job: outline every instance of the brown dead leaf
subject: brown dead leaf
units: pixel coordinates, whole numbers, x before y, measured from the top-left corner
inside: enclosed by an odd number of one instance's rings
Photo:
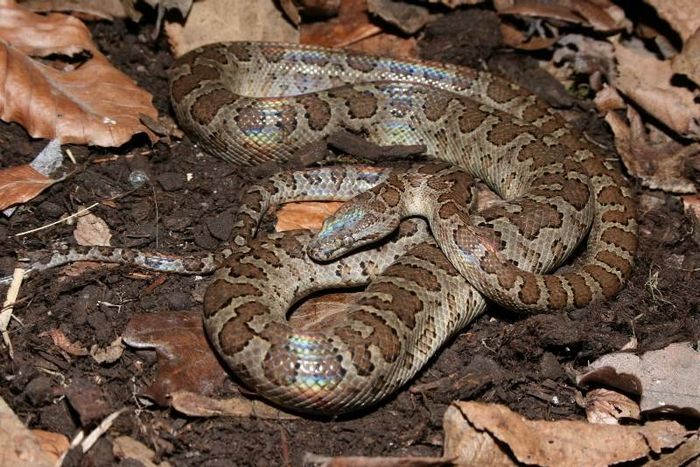
[[[291,21],[297,26],[302,22],[302,15],[306,18],[325,18],[337,15],[341,4],[341,0],[279,0],[280,7]]]
[[[0,63],[7,64],[0,69],[0,82],[4,84],[0,92],[0,118],[6,121],[20,123],[33,137],[58,139],[63,143],[89,144],[110,147],[123,145],[136,133],[146,133],[154,142],[156,137],[140,123],[138,116],[143,113],[156,119],[158,113],[151,103],[151,95],[136,86],[132,79],[113,67],[92,42],[87,27],[76,18],[60,14],[38,15],[7,1],[0,5]],[[59,70],[30,57],[46,57],[52,54],[73,56],[85,52],[91,57],[78,66],[64,64]]]
[[[631,41],[623,43],[618,39],[612,38],[617,64],[617,76],[612,77],[612,85],[630,98],[646,111],[683,137],[694,139],[700,139],[700,103],[695,101],[695,96],[688,88],[672,85],[673,72],[670,61],[657,59],[653,53],[647,50],[640,41]]]
[[[367,7],[370,14],[377,16],[388,23],[398,28],[403,32],[410,35],[416,33],[435,17],[425,6],[399,2],[395,2],[391,0],[366,0]]]
[[[79,216],[73,233],[74,237],[79,245],[88,246],[110,246],[111,237],[112,237],[109,227],[105,221],[92,213],[88,213]]]
[[[88,350],[78,342],[71,342],[59,328],[55,328],[48,331],[44,331],[39,334],[38,337],[43,337],[47,336],[51,338],[54,344],[59,348],[68,354],[74,356],[88,356]]]
[[[700,152],[700,144],[683,145],[652,127],[647,131],[639,115],[630,105],[627,109],[627,123],[624,118],[616,112],[612,111],[606,114],[605,119],[610,126],[615,136],[615,145],[624,164],[632,175],[640,179],[643,185],[653,189],[659,189],[674,193],[694,193],[696,190],[694,182],[685,176],[685,161],[689,157]]]
[[[643,426],[601,425],[578,421],[563,420],[554,422],[528,420],[504,406],[472,402],[455,402],[447,410],[444,417],[445,440],[444,457],[457,457],[456,463],[464,465],[517,465],[516,462],[540,465],[571,465],[604,466],[615,463],[661,455],[661,449],[674,448],[684,442],[690,434],[683,426],[673,421],[662,421],[650,422]]]
[[[671,62],[671,67],[674,73],[683,74],[700,86],[700,27],[684,44],[681,53],[674,57]]]
[[[71,406],[79,416],[80,422],[83,427],[95,424],[110,414],[113,410],[112,405],[108,397],[99,386],[83,378],[77,378],[72,380],[70,385],[65,390],[66,395]]]
[[[337,16],[327,21],[307,24],[302,24],[300,28],[300,43],[309,44],[330,47],[345,47],[382,32],[381,28],[370,22],[365,0],[347,0],[342,2]]]
[[[643,0],[648,4],[655,8],[660,17],[667,21],[679,34],[684,42],[700,27],[700,10],[698,7],[697,0]]]
[[[245,417],[278,420],[284,419],[289,420],[298,419],[299,417],[279,410],[269,405],[262,401],[254,400],[241,397],[234,397],[226,399],[217,399],[186,391],[176,391],[171,396],[171,406],[176,410],[184,414],[191,416],[203,417],[224,416]]]
[[[630,380],[636,381],[636,387],[633,393],[641,396],[640,407],[643,411],[654,410],[666,412],[680,412],[687,413],[700,418],[700,354],[690,343],[674,343],[663,349],[647,352],[641,356],[624,352],[613,353],[602,357],[591,364],[592,371],[579,377],[577,381],[581,384],[601,383],[630,392]]]
[[[208,343],[203,328],[201,312],[193,311],[190,312],[172,312],[152,314],[137,314],[132,317],[126,327],[123,337],[124,342],[133,347],[144,349],[155,349],[160,364],[154,381],[145,391],[146,395],[162,406],[168,406],[170,395],[181,390],[202,394],[211,394],[220,388],[227,376]]]
[[[279,232],[300,229],[319,230],[324,219],[333,214],[343,203],[341,202],[300,202],[298,203],[289,203],[282,206],[276,213],[277,221],[275,229]]]
[[[19,2],[24,7],[32,11],[40,13],[57,12],[71,12],[80,17],[94,18],[106,20],[110,20],[126,17],[126,12],[122,0],[22,0]]]
[[[59,459],[69,448],[70,442],[66,436],[60,433],[51,432],[37,429],[34,429],[30,431],[40,445],[42,450],[53,459],[55,464]]]
[[[249,0],[202,0],[194,3],[184,25],[177,23],[166,23],[165,30],[176,56],[180,56],[190,50],[202,45],[215,42],[243,40],[298,42],[299,33],[283,16],[272,0],[256,1],[253,8]]]
[[[41,444],[27,427],[20,420],[2,398],[0,398],[0,465],[7,466],[26,466],[49,467],[54,466],[56,460],[52,454],[43,450]]]
[[[40,193],[46,188],[52,185],[55,181],[41,174],[29,165],[22,165],[3,169],[0,169],[0,210],[4,210],[12,205],[19,204],[29,201]]]
[[[556,2],[552,2],[545,0],[510,0],[496,3],[498,13],[504,15],[513,15],[539,17],[563,21],[571,23],[587,25],[598,31],[610,32],[629,28],[632,24],[625,16],[623,10],[608,0],[560,0]]]
[[[165,461],[159,463],[155,463],[156,453],[142,443],[127,436],[120,436],[112,440],[112,448],[114,456],[124,461],[132,460],[145,467],[168,467],[171,465]]]
[[[630,398],[618,392],[602,388],[590,391],[586,394],[583,405],[586,411],[587,420],[591,423],[618,424],[620,418],[640,420],[640,409],[638,404]]]

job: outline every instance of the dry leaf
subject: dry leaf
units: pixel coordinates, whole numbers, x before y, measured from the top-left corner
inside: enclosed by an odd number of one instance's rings
[[[289,203],[282,206],[276,213],[277,219],[275,230],[279,232],[300,229],[319,230],[324,219],[333,214],[343,203],[341,202],[301,202],[299,203]]]
[[[0,399],[0,465],[7,466],[15,466],[50,467],[55,466],[55,459],[53,455],[43,450],[39,441],[34,437],[32,433],[19,419],[1,397]]]
[[[249,0],[201,0],[193,4],[184,26],[177,23],[166,23],[165,29],[176,56],[180,56],[190,50],[202,45],[215,42],[243,40],[266,41],[298,42],[298,32],[283,16],[271,0],[264,0],[256,1],[253,8]]]
[[[133,80],[113,67],[90,40],[90,35],[86,26],[76,18],[60,14],[44,16],[33,13],[9,2],[0,5],[0,62],[6,65],[0,69],[0,119],[20,123],[32,137],[57,139],[64,143],[89,144],[112,147],[124,144],[136,133],[146,133],[155,141],[156,137],[139,122],[139,113],[156,118],[158,113],[151,103],[151,95],[134,84]],[[60,70],[35,60],[33,56],[45,57],[53,54],[70,55],[87,52],[91,57],[78,66],[65,64]]]
[[[115,362],[122,356],[124,349],[122,342],[122,337],[118,337],[106,347],[101,348],[96,345],[91,346],[90,351],[90,356],[99,364],[107,363],[107,364]]]
[[[59,459],[69,448],[70,442],[66,436],[60,433],[51,432],[37,429],[34,429],[30,431],[40,445],[42,450],[53,459],[55,464]]]
[[[35,12],[71,12],[81,17],[86,16],[86,17],[107,20],[126,17],[126,12],[122,0],[22,0],[19,2],[24,7]]]
[[[688,413],[695,417],[700,417],[700,352],[694,349],[690,343],[674,343],[663,349],[647,352],[640,356],[630,353],[620,352],[603,356],[589,366],[594,370],[577,378],[580,384],[602,383],[641,396],[640,406],[643,411],[658,410],[665,412],[681,412]]]
[[[47,336],[51,338],[54,344],[59,348],[68,354],[74,356],[88,356],[88,350],[77,341],[75,342],[70,341],[60,329],[55,328],[48,331],[44,331],[39,334],[38,337],[43,337]]]
[[[302,16],[309,18],[325,18],[337,15],[341,4],[341,0],[279,0],[280,7],[291,21],[298,26],[302,21]]]
[[[586,416],[588,421],[592,423],[618,424],[619,419],[624,418],[640,420],[640,409],[638,404],[630,398],[618,392],[600,388],[593,390],[587,393],[584,400],[583,405],[586,410]]]
[[[88,246],[111,246],[110,241],[112,236],[108,225],[104,220],[91,213],[87,213],[79,216],[73,233],[74,237],[79,245]]]
[[[698,6],[697,0],[643,0],[647,3],[654,7],[661,18],[665,20],[680,34],[681,38],[684,42],[700,27],[700,10]]]
[[[226,399],[217,399],[186,391],[175,391],[171,396],[171,406],[180,412],[189,416],[205,417],[222,416],[247,417],[259,419],[286,420],[298,419],[299,417],[279,410],[269,405],[262,401],[254,400],[241,397],[234,397]]]
[[[331,47],[345,47],[382,32],[381,28],[370,22],[365,0],[344,0],[341,4],[338,16],[327,21],[301,25],[300,32],[300,43],[309,44]]]
[[[612,38],[617,64],[617,76],[612,77],[612,85],[630,98],[646,111],[683,137],[694,139],[700,139],[700,103],[695,101],[695,95],[685,87],[672,85],[673,71],[671,67],[671,62],[657,59],[653,53],[645,49],[641,41],[635,40],[623,44],[618,39]]]
[[[571,23],[587,25],[598,31],[609,32],[629,28],[632,24],[625,16],[623,10],[608,0],[561,0],[554,2],[543,0],[512,0],[497,2],[496,6],[499,14],[540,17],[564,21]]]
[[[183,390],[200,394],[212,394],[222,385],[227,375],[210,347],[204,332],[201,312],[172,312],[152,314],[135,314],[129,321],[123,335],[124,342],[133,347],[145,349],[155,349],[159,361],[157,374],[153,383],[146,389],[145,394],[161,406],[169,405],[169,397],[172,393]]]
[[[77,378],[72,380],[70,385],[65,390],[66,395],[71,406],[79,416],[80,422],[83,427],[95,424],[111,413],[113,409],[108,397],[99,386],[82,378]]]
[[[128,436],[120,436],[112,440],[112,448],[114,456],[124,461],[130,460],[146,467],[170,467],[169,463],[165,461],[158,463],[153,462],[156,456],[156,452],[139,442]]]
[[[674,73],[683,74],[700,86],[700,28],[684,43],[681,53],[674,57],[671,62],[671,66]]]
[[[454,402],[447,410],[444,417],[445,440],[444,457],[457,457],[456,463],[463,465],[514,465],[518,462],[531,465],[575,465],[600,466],[646,458],[652,454],[656,457],[665,449],[673,448],[684,442],[690,434],[683,426],[673,421],[662,421],[650,422],[643,426],[600,425],[586,422],[565,420],[553,422],[528,420],[504,406],[472,402]]]
[[[403,32],[407,34],[414,34],[424,27],[430,21],[435,18],[426,7],[407,3],[397,2],[390,0],[367,0],[367,7],[370,14],[377,16],[388,23],[397,27]]]
[[[55,181],[41,174],[29,165],[24,165],[0,169],[0,210],[4,210],[13,205],[23,203],[30,200],[36,196],[49,186],[56,182]]]
[[[674,193],[695,193],[695,183],[684,175],[686,159],[700,151],[700,144],[683,145],[652,127],[647,131],[638,113],[630,105],[627,109],[629,124],[618,113],[613,111],[606,114],[605,119],[610,126],[615,136],[615,145],[623,162],[632,175],[640,179],[643,185],[653,189],[659,189]]]

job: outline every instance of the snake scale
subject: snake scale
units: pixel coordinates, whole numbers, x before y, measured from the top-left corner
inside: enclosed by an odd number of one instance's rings
[[[170,96],[179,122],[208,152],[243,166],[287,160],[295,151],[340,129],[359,132],[376,144],[425,144],[429,155],[460,167],[432,163],[400,173],[360,169],[349,175],[327,168],[282,175],[248,191],[242,202],[239,244],[217,272],[204,298],[205,327],[213,344],[232,370],[252,389],[272,401],[297,410],[320,413],[342,413],[367,407],[394,391],[414,375],[439,347],[485,307],[481,294],[514,310],[547,311],[584,306],[599,298],[613,297],[630,273],[637,245],[634,197],[624,178],[536,97],[513,84],[489,74],[455,66],[392,59],[339,50],[273,43],[223,43],[201,47],[181,57],[171,71]],[[337,263],[315,264],[306,253],[327,260],[377,237],[373,228],[386,213],[394,228],[398,217],[419,213],[427,218],[444,254],[418,231],[419,240],[381,274],[362,259],[351,266],[353,254]],[[260,217],[269,205],[286,200],[347,198],[371,186],[372,190],[327,221],[319,237],[287,233],[251,241]],[[358,277],[372,280],[343,316],[318,329],[300,330],[291,327],[284,317],[292,303],[317,288],[356,284]],[[466,208],[471,191],[470,177],[480,178],[506,201],[470,216]],[[586,249],[574,265],[555,275],[542,274],[559,265],[588,233]],[[360,183],[340,194],[341,175]]]

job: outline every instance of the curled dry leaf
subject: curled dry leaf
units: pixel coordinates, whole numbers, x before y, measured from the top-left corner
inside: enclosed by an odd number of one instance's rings
[[[66,436],[62,434],[43,430],[33,429],[31,432],[38,442],[45,453],[53,459],[55,466],[59,459],[69,448],[70,442]]]
[[[139,122],[139,113],[156,118],[158,113],[151,103],[151,95],[135,85],[132,79],[113,67],[92,42],[87,27],[76,18],[60,14],[44,16],[33,13],[11,2],[5,2],[0,5],[0,62],[6,65],[0,69],[0,119],[20,123],[33,137],[58,139],[63,143],[90,144],[108,147],[123,145],[136,133],[146,133],[153,141],[157,138]],[[58,70],[31,57],[44,57],[54,54],[72,56],[85,52],[91,57],[78,66],[66,65]]]
[[[70,341],[59,328],[55,328],[48,331],[41,332],[37,337],[43,337],[47,336],[51,338],[54,344],[60,349],[72,356],[88,356],[88,350],[78,342]]]
[[[156,452],[139,442],[128,436],[120,436],[112,440],[112,448],[114,456],[128,463],[128,460],[135,461],[139,465],[146,467],[170,467],[169,463],[165,461],[159,463],[153,462],[156,457]]]
[[[29,165],[21,165],[0,170],[0,210],[4,210],[11,206],[29,201],[55,182],[56,181],[40,173]]]
[[[397,27],[403,32],[407,34],[414,34],[424,27],[433,17],[428,9],[420,5],[399,2],[395,2],[391,0],[367,0],[367,6],[370,13],[379,17],[383,20]]]
[[[632,24],[626,17],[622,9],[608,0],[561,0],[554,2],[543,0],[512,0],[496,2],[498,14],[540,17],[563,21],[571,23],[587,25],[598,31],[610,32],[629,28]]]
[[[600,388],[590,391],[585,396],[583,405],[586,411],[587,420],[592,423],[599,423],[616,425],[621,418],[640,420],[640,409],[638,404],[630,398],[618,392]]]
[[[660,17],[667,21],[679,34],[684,42],[700,27],[700,10],[698,7],[697,0],[643,0],[655,8]]]
[[[696,190],[694,182],[685,176],[685,161],[689,157],[700,152],[700,144],[682,145],[651,126],[648,132],[638,113],[630,105],[627,109],[627,119],[629,123],[617,112],[611,111],[606,114],[605,119],[610,126],[615,136],[615,145],[625,165],[632,175],[640,179],[643,185],[653,189],[658,189],[675,193],[694,193]]]
[[[671,66],[674,73],[682,74],[685,75],[697,85],[700,86],[700,27],[684,44],[681,53],[674,57],[671,62]]]
[[[700,103],[696,102],[694,94],[688,88],[674,85],[672,81],[674,73],[669,60],[660,60],[638,40],[623,43],[618,39],[612,38],[617,64],[617,76],[612,77],[612,84],[646,111],[683,137],[694,139],[700,139]]]
[[[193,4],[184,26],[178,23],[166,23],[165,30],[176,56],[180,56],[188,51],[205,44],[214,42],[244,40],[253,40],[298,42],[299,33],[283,16],[272,1],[259,1],[254,3],[254,7],[250,0],[200,0]]]
[[[211,349],[205,335],[200,311],[191,312],[173,312],[153,314],[137,314],[132,317],[127,325],[123,335],[124,342],[133,347],[144,349],[155,349],[160,364],[154,382],[146,389],[145,394],[161,406],[168,406],[170,394],[182,390],[202,394],[211,394],[221,387],[227,375]]]
[[[577,378],[580,384],[602,383],[641,396],[640,407],[643,411],[652,410],[666,412],[677,412],[686,413],[696,417],[700,416],[700,354],[690,343],[674,343],[663,349],[647,352],[641,356],[623,352],[614,353],[602,357],[591,364],[592,371]]]
[[[123,0],[21,0],[22,6],[34,12],[71,12],[81,17],[94,18],[105,20],[112,20],[115,18],[122,18],[126,16],[126,12]]]
[[[88,246],[110,246],[110,241],[112,236],[109,227],[105,221],[92,213],[88,213],[79,216],[73,234],[76,241],[79,245]]]
[[[99,348],[96,344],[90,347],[90,356],[99,364],[107,363],[107,364],[115,362],[122,356],[124,349],[122,342],[122,337],[118,337],[105,348]]]
[[[12,410],[2,398],[0,398],[0,465],[9,466],[9,465],[18,466],[20,465],[36,467],[49,467],[54,466],[56,460],[52,454],[43,450],[41,444],[32,433],[15,414]]]
[[[573,465],[602,466],[660,455],[662,450],[674,448],[684,442],[690,434],[682,425],[673,421],[662,421],[650,422],[643,426],[602,425],[579,421],[564,420],[556,422],[528,420],[504,406],[472,402],[454,402],[447,410],[444,417],[445,443],[443,457],[456,457],[455,463],[462,465],[518,465],[522,463],[530,465]]]

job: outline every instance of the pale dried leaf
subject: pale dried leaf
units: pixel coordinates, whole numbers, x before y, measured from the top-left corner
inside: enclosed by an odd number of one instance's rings
[[[112,448],[114,456],[122,460],[128,460],[135,461],[146,467],[169,467],[171,464],[166,461],[159,463],[153,462],[156,455],[154,451],[142,443],[128,436],[120,436],[112,440]]]
[[[56,463],[62,455],[69,449],[70,442],[66,436],[62,434],[38,429],[33,429],[31,432],[41,446],[42,450],[53,459]]]
[[[462,5],[474,5],[483,3],[487,0],[427,0],[428,3],[442,4],[451,8],[455,8]]]
[[[641,396],[640,406],[643,411],[652,410],[667,412],[678,411],[691,414],[696,417],[700,417],[700,355],[689,343],[674,343],[661,350],[646,352],[641,357],[631,353],[619,352],[603,356],[589,366],[594,370],[578,378],[579,383],[586,384],[597,382],[629,391],[631,381],[638,386],[633,392]]]
[[[588,25],[596,30],[607,32],[625,29],[631,27],[631,22],[626,18],[622,9],[606,0],[591,1],[587,0],[561,0],[557,2],[551,2],[543,0],[514,0],[510,2],[497,2],[496,6],[499,14],[539,17],[553,19],[578,24]]]
[[[698,7],[697,0],[643,0],[656,9],[659,16],[668,22],[679,34],[684,42],[700,27],[700,10]]]
[[[255,2],[255,7],[251,7],[251,2],[247,0],[202,0],[193,4],[184,26],[177,23],[166,23],[165,29],[176,56],[180,56],[190,50],[202,45],[215,42],[243,40],[298,42],[298,32],[284,17],[271,0]]]
[[[73,234],[76,241],[79,245],[88,246],[111,246],[110,241],[112,236],[109,227],[105,221],[99,217],[89,212],[79,216]]]
[[[7,466],[14,466],[51,467],[55,465],[55,460],[53,455],[43,450],[39,441],[34,437],[32,433],[18,418],[2,398],[0,398],[0,465]]]
[[[217,399],[188,391],[180,390],[171,394],[171,407],[186,415],[201,417],[228,416],[278,420],[285,419],[289,420],[298,419],[298,417],[294,415],[286,413],[271,406],[262,401],[248,399],[241,397],[233,397],[226,399]]]
[[[0,169],[0,210],[4,210],[13,205],[23,203],[30,200],[36,196],[49,186],[56,182],[55,181],[38,172],[29,165],[22,165],[3,169]]]
[[[414,34],[424,27],[430,21],[435,18],[426,7],[407,3],[395,2],[391,0],[367,0],[367,7],[370,14],[378,16],[383,20],[397,27],[403,32],[407,34]]]
[[[55,328],[50,330],[41,332],[37,337],[43,337],[47,336],[51,338],[54,344],[59,348],[68,354],[74,356],[84,356],[88,355],[88,350],[77,341],[76,342],[70,341],[60,329]]]
[[[700,28],[684,43],[681,53],[674,57],[671,62],[671,65],[673,72],[686,75],[691,80],[700,86]]]
[[[641,180],[642,184],[652,189],[658,189],[675,193],[694,193],[696,190],[694,182],[685,176],[685,162],[687,158],[700,151],[700,145],[694,144],[685,146],[665,135],[652,127],[648,133],[640,117],[633,107],[629,106],[626,111],[629,123],[615,111],[608,112],[605,118],[615,136],[615,146],[630,173]]]
[[[528,420],[504,406],[472,402],[455,402],[447,410],[445,416],[446,441],[444,457],[456,456],[458,464],[482,465],[481,459],[485,459],[488,465],[514,465],[514,460],[527,464],[546,465],[571,465],[604,466],[615,463],[645,458],[652,453],[658,455],[662,449],[673,448],[684,442],[689,433],[682,425],[672,421],[650,422],[643,426],[600,425],[586,422],[565,420],[553,422]],[[491,436],[496,440],[488,441],[483,437],[475,445],[459,437],[463,429],[467,438],[477,433]],[[501,452],[506,445],[508,454],[492,452],[493,448]]]
[[[587,420],[592,423],[600,423],[616,425],[621,418],[640,420],[640,409],[638,404],[630,398],[618,392],[600,388],[593,390],[587,393],[584,400],[584,407],[586,411]]]
[[[315,230],[319,230],[322,224],[323,220],[333,214],[343,203],[341,202],[300,202],[298,203],[289,203],[282,206],[277,212],[276,231],[280,232],[290,230],[304,229]]]
[[[124,346],[122,343],[122,337],[118,337],[107,346],[103,348],[93,345],[90,349],[90,355],[98,364],[108,363],[106,364],[113,363],[123,356]]]
[[[81,16],[86,16],[100,19],[109,20],[126,17],[126,12],[122,0],[21,0],[20,3],[26,8],[35,12],[69,12],[76,13]]]
[[[145,133],[153,140],[157,139],[139,120],[139,115],[144,114],[156,118],[158,113],[151,103],[151,95],[135,85],[133,80],[112,66],[91,41],[89,31],[84,24],[75,18],[61,14],[39,15],[12,4],[0,5],[0,62],[7,66],[0,68],[0,119],[19,123],[34,137],[59,139],[62,143],[91,144],[102,146],[121,146],[137,133]],[[91,57],[79,66],[71,65],[58,69],[35,60],[30,56],[73,55],[86,51]]]
[[[695,95],[685,87],[672,85],[673,72],[670,61],[657,59],[653,53],[645,49],[641,41],[631,41],[624,44],[613,37],[612,41],[618,66],[617,75],[613,77],[612,85],[626,95],[649,113],[680,135],[692,139],[700,139],[700,103],[695,101]]]

